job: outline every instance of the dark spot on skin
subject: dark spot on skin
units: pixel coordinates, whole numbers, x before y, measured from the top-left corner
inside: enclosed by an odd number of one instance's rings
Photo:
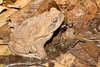
[[[13,25],[12,27],[11,25],[10,28],[14,29]]]
[[[11,19],[9,19],[5,22],[11,22]]]
[[[91,15],[91,13],[89,12],[86,14]]]
[[[29,50],[29,54],[32,54],[31,50],[30,52]]]
[[[0,14],[8,10],[6,9],[5,9],[1,11]]]

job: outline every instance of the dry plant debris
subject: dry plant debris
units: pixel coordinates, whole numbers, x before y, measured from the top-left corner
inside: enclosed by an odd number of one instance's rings
[[[42,67],[44,66],[49,67],[88,67],[100,67],[100,0],[0,0],[0,39],[2,40],[0,48],[6,48],[4,49],[0,49],[1,53],[0,51],[0,63],[7,65],[12,65],[14,64],[12,61],[11,56],[16,62],[17,63],[21,63],[21,64],[18,64],[22,67],[28,65],[36,65],[37,67],[41,66]],[[23,35],[28,36],[28,32],[29,30],[26,30],[25,34],[24,35],[22,31],[24,31],[25,25],[27,26],[29,22],[29,21],[25,24],[24,25],[24,21],[36,16],[41,17],[42,14],[46,12],[49,12],[51,8],[59,9],[58,10],[58,11],[64,14],[64,19],[62,23],[59,28],[57,26],[57,30],[54,33],[51,39],[45,40],[46,43],[44,44],[43,48],[45,48],[46,53],[48,57],[48,60],[41,60],[41,61],[38,59],[32,60],[35,58],[31,59],[22,57],[18,60],[15,58],[19,58],[20,57],[15,55],[15,54],[7,56],[6,55],[5,57],[6,53],[10,54],[10,49],[9,51],[7,45],[3,45],[5,44],[9,44],[9,43],[11,40],[12,34],[15,35],[13,38],[17,36],[19,37],[17,38],[23,38],[23,37],[18,35],[21,35],[22,33]],[[48,22],[45,24],[41,24],[42,27],[35,25],[32,27],[30,25],[27,29],[30,29],[30,32],[34,31],[32,28],[34,27],[39,28],[39,27],[44,30],[44,26],[47,30],[46,25]],[[18,46],[19,50],[20,50],[23,52],[25,50],[21,50],[22,47],[23,49],[26,45],[22,43],[23,46]],[[36,29],[37,32],[38,30],[43,37],[42,39],[43,41],[44,35],[40,30],[41,29]],[[24,39],[28,40],[24,42],[31,41],[32,39],[33,38],[27,39],[27,37]],[[28,44],[26,48],[30,50],[31,45]],[[41,35],[37,34],[39,35],[33,36],[34,37],[38,37]],[[36,43],[38,46],[40,42],[37,41]],[[53,18],[55,13],[50,17]],[[17,42],[18,39],[14,39],[16,40],[13,42]],[[46,66],[45,64],[41,65],[41,63],[46,63]],[[42,23],[41,22],[37,20],[38,23]],[[19,30],[16,29],[20,27],[20,29],[21,30]],[[13,33],[14,31],[18,31],[17,32]],[[16,45],[11,45],[14,47]],[[56,19],[53,21],[57,21]],[[54,26],[50,27],[53,28]],[[28,62],[29,60],[29,63],[25,63]],[[22,58],[22,61],[20,60]],[[24,65],[22,64],[24,62]],[[44,32],[47,33],[49,32]],[[36,34],[38,33],[33,33]],[[23,39],[21,40],[24,41]],[[27,52],[26,50],[25,53]],[[17,66],[16,64],[14,65]],[[13,49],[15,48],[11,48]],[[15,49],[17,49],[16,47]],[[33,47],[32,49],[34,49]],[[3,53],[4,51],[4,55]],[[41,54],[40,56],[42,56]],[[45,18],[44,19],[45,21]],[[5,59],[7,60],[4,60]]]

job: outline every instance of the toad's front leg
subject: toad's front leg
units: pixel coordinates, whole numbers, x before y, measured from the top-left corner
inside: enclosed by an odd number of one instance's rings
[[[36,40],[35,39],[34,43],[36,50],[38,56],[42,59],[46,59],[47,57],[46,50],[45,52],[44,45],[47,40],[44,39],[46,38],[41,38]]]
[[[44,46],[43,46],[40,44],[36,45],[36,47],[38,56],[42,59],[46,59],[47,57],[46,50],[45,52]]]

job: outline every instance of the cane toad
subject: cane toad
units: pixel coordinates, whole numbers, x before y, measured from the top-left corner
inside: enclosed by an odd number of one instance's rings
[[[46,51],[45,53],[44,45],[46,42],[47,41],[52,37],[54,31],[61,25],[64,18],[64,15],[59,11],[55,8],[51,8],[50,11],[47,11],[42,14],[38,15],[39,16],[35,16],[24,21],[23,21],[21,25],[15,27],[10,36],[11,37],[10,40],[9,45],[8,45],[11,50],[11,51],[20,56],[27,57],[32,57],[40,59],[45,59],[47,56]]]

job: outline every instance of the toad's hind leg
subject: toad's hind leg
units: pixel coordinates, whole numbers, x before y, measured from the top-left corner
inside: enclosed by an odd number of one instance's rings
[[[9,45],[10,50],[16,54],[18,54],[29,53],[29,49],[27,47],[23,47],[23,46],[15,42],[11,41],[10,40],[8,47]]]

